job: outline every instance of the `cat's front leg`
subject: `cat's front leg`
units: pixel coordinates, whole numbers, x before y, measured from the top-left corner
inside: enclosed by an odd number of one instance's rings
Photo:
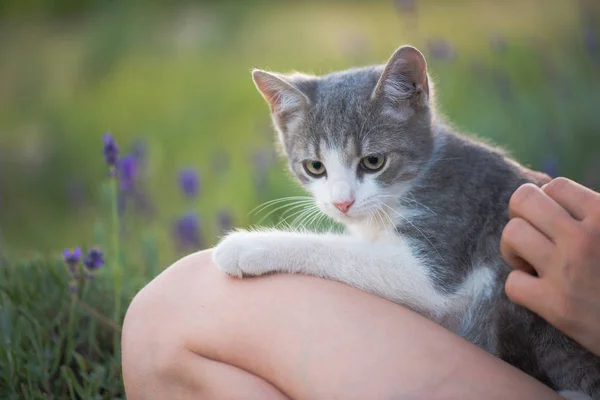
[[[289,233],[281,231],[248,231],[240,230],[228,234],[215,248],[213,254],[213,260],[218,267],[227,274],[233,276],[240,278],[244,276],[257,276],[271,272],[285,271],[284,267],[293,261],[286,257],[285,247],[294,244],[289,242]],[[284,246],[282,242],[282,238],[288,239]]]
[[[407,244],[400,241],[393,243],[369,243],[353,237],[328,234],[310,234],[294,232],[272,231],[239,231],[230,234],[214,249],[213,260],[227,274],[239,277],[246,276],[255,276],[273,272],[301,273],[336,280],[364,290],[430,315],[438,315],[448,302],[447,298],[436,290],[432,281],[427,267],[414,257]]]
[[[341,261],[340,254],[352,247],[343,239],[351,239],[337,235],[315,234],[274,230],[248,231],[240,230],[229,234],[217,245],[213,253],[213,261],[227,274],[240,278],[244,276],[256,276],[273,272],[302,273],[310,275],[329,277],[335,279],[339,279],[335,271],[340,269],[336,265]],[[356,256],[352,264],[368,263],[367,259],[358,260]]]

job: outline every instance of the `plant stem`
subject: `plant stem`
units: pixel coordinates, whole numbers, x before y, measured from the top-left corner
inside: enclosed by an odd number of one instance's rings
[[[67,332],[67,340],[65,352],[65,365],[69,365],[73,354],[75,345],[74,342],[74,331],[75,321],[76,315],[77,295],[71,295],[70,304],[68,323]]]
[[[96,310],[88,304],[82,300],[79,300],[79,305],[80,305],[88,312],[94,317],[110,327],[117,332],[121,332],[121,327],[113,321],[111,320],[107,317]]]
[[[122,290],[122,271],[120,267],[120,242],[119,238],[120,234],[120,228],[118,210],[118,179],[114,176],[111,180],[111,187],[112,191],[111,196],[111,208],[112,230],[112,265],[113,281],[115,297],[115,304],[113,320],[118,324],[120,324]],[[114,344],[115,356],[119,355],[120,337],[119,332],[115,332]]]

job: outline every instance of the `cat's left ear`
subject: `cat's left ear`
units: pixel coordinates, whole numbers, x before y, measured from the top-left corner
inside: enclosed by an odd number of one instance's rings
[[[252,73],[253,80],[258,90],[269,104],[273,118],[280,128],[284,128],[292,120],[297,117],[300,117],[310,103],[309,98],[293,84],[293,81],[281,75],[255,69]]]
[[[410,105],[415,108],[427,107],[429,100],[429,83],[427,73],[427,66],[425,58],[421,52],[415,48],[407,45],[403,46],[396,50],[387,63],[372,95],[373,100],[382,99],[390,101],[393,105],[398,106],[405,104]]]

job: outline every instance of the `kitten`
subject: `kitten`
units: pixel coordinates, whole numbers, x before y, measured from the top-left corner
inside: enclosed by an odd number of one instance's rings
[[[274,124],[291,169],[302,185],[313,194],[315,202],[324,213],[346,226],[349,235],[319,234],[270,230],[233,232],[224,238],[213,253],[215,263],[228,274],[239,277],[260,275],[272,272],[302,273],[343,282],[411,308],[524,371],[555,390],[576,390],[600,399],[600,360],[533,313],[509,301],[504,292],[504,281],[511,270],[501,256],[499,246],[502,231],[508,220],[507,205],[513,192],[525,182],[546,183],[547,176],[526,169],[495,149],[453,132],[435,113],[431,85],[423,55],[414,47],[402,46],[394,53],[386,65],[346,70],[319,77],[297,74],[285,76],[257,70],[253,71],[254,82],[270,106]]]

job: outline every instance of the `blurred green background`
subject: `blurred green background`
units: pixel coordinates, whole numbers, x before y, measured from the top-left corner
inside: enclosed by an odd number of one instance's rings
[[[522,163],[555,174],[566,175],[594,187],[600,186],[600,85],[599,2],[567,0],[482,1],[317,1],[309,2],[227,1],[215,2],[167,1],[51,1],[17,0],[0,2],[0,245],[9,258],[29,258],[38,254],[58,254],[65,247],[102,243],[104,212],[100,184],[106,177],[101,137],[110,130],[124,154],[131,152],[141,155],[135,196],[127,199],[122,210],[124,242],[129,250],[139,250],[148,242],[157,244],[159,265],[166,266],[182,254],[172,237],[176,219],[193,209],[200,219],[202,247],[213,245],[221,230],[219,216],[230,215],[235,227],[257,222],[248,212],[263,201],[300,192],[272,153],[273,134],[266,104],[254,87],[249,74],[253,66],[282,72],[296,70],[318,74],[353,66],[384,62],[399,44],[411,43],[424,51],[429,63],[440,109],[456,127],[504,147]],[[201,175],[200,194],[195,200],[185,199],[177,183],[181,168],[193,168]]]
[[[427,55],[440,109],[458,129],[504,147],[522,163],[555,176],[563,175],[600,189],[600,0],[463,0],[299,1],[69,0],[0,0],[0,399],[124,399],[120,354],[120,328],[129,302],[146,283],[183,254],[213,245],[224,229],[258,223],[282,202],[252,216],[249,211],[268,200],[303,193],[287,174],[285,164],[275,156],[268,108],[250,80],[250,69],[256,67],[282,72],[296,70],[318,74],[354,66],[384,62],[397,47],[410,42]],[[107,176],[102,137],[110,131],[122,151],[121,181],[130,184],[122,189]],[[98,269],[89,266],[89,260],[62,261],[62,249],[99,246],[107,264]],[[276,224],[281,215],[280,209],[263,223]],[[186,178],[187,195],[181,184],[182,170]]]

